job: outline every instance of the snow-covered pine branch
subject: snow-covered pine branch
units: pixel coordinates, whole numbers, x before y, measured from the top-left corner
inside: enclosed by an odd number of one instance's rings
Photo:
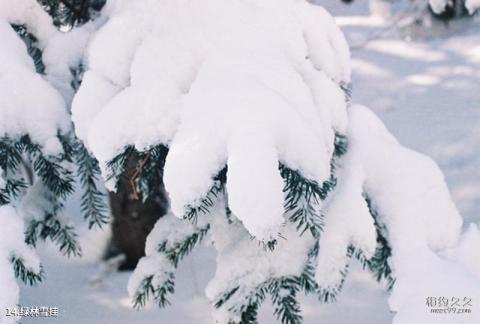
[[[440,14],[445,11],[448,5],[451,5],[451,1],[447,0],[428,0],[429,5],[436,14]],[[469,14],[473,15],[480,7],[480,1],[478,0],[465,0],[464,3],[465,7],[468,11]]]
[[[63,200],[74,191],[74,160],[77,160],[77,169],[81,171],[88,167],[88,177],[80,179],[87,190],[82,200],[90,217],[92,210],[102,208],[98,198],[99,193],[92,183],[92,158],[87,156],[74,136],[69,113],[69,107],[74,91],[70,84],[75,81],[76,74],[72,72],[78,68],[88,37],[95,26],[86,26],[67,35],[57,30],[51,18],[35,0],[1,0],[0,5],[0,37],[2,41],[0,52],[0,212],[1,223],[0,256],[0,278],[1,282],[0,301],[2,309],[16,306],[19,297],[15,277],[27,284],[33,284],[41,281],[43,274],[34,248],[38,240],[50,240],[58,245],[60,251],[68,256],[82,254],[70,219],[62,212]],[[0,322],[16,322],[16,317],[6,318],[2,311]]]
[[[213,185],[213,178],[227,165],[229,174],[226,184],[229,197],[229,206],[254,236],[267,240],[275,236],[283,221],[283,183],[278,167],[279,161],[320,184],[330,179],[330,164],[334,149],[335,132],[343,132],[346,123],[345,96],[338,84],[349,83],[348,51],[344,38],[329,15],[323,9],[298,1],[267,2],[251,7],[234,2],[141,2],[119,3],[111,10],[115,13],[98,33],[89,47],[88,59],[89,65],[82,84],[74,100],[72,111],[77,133],[100,161],[104,174],[108,174],[107,164],[131,145],[140,152],[159,144],[169,145],[164,177],[174,213],[181,217],[188,207],[197,205]],[[322,105],[324,109],[316,109],[315,104]]]
[[[74,100],[72,111],[77,133],[98,159],[104,176],[113,189],[130,152],[146,155],[158,146],[168,146],[164,175],[173,214],[159,220],[147,242],[147,255],[139,264],[128,286],[136,306],[143,306],[150,297],[165,307],[175,286],[175,270],[181,260],[206,235],[210,236],[218,253],[216,274],[207,288],[207,295],[213,303],[215,319],[220,323],[256,323],[258,309],[269,294],[274,304],[275,314],[282,323],[300,323],[302,319],[298,299],[299,292],[316,294],[321,301],[331,301],[340,290],[348,269],[349,258],[355,257],[392,291],[392,309],[399,311],[395,323],[409,323],[413,282],[423,270],[411,266],[412,258],[425,257],[445,265],[445,271],[462,271],[436,254],[457,244],[462,221],[453,205],[438,167],[429,159],[400,146],[366,107],[347,107],[346,91],[350,81],[349,51],[344,38],[331,17],[321,8],[297,0],[199,1],[194,0],[156,1],[143,0],[134,2],[116,1],[107,3],[108,20],[89,45],[88,62],[84,80]],[[422,294],[432,287],[432,281],[424,280]],[[471,295],[476,292],[461,284]]]
[[[332,301],[341,290],[352,258],[356,258],[391,291],[390,303],[397,324],[428,323],[422,303],[426,295],[454,294],[478,299],[479,271],[470,261],[472,246],[480,241],[479,231],[473,224],[461,239],[462,220],[451,200],[440,170],[431,159],[400,146],[368,108],[349,105],[350,79],[349,50],[343,35],[327,12],[302,0],[108,0],[98,20],[78,26],[89,19],[67,15],[54,23],[68,22],[69,33],[58,32],[51,19],[34,0],[0,0],[0,36],[5,45],[0,48],[0,168],[0,228],[9,231],[0,241],[0,282],[10,289],[0,292],[0,306],[11,307],[19,300],[15,277],[31,284],[41,280],[43,273],[33,248],[38,238],[54,240],[65,254],[80,254],[73,227],[61,212],[63,199],[73,190],[74,168],[84,190],[81,207],[91,226],[104,224],[106,213],[97,184],[99,171],[110,189],[114,189],[132,154],[139,163],[131,183],[139,197],[145,201],[164,179],[170,197],[171,212],[159,220],[147,240],[146,253],[129,281],[128,290],[137,308],[153,299],[164,308],[175,288],[175,270],[200,242],[211,242],[217,251],[217,270],[206,290],[217,323],[257,323],[258,309],[270,297],[276,318],[283,323],[302,323],[300,293],[312,294],[322,302]],[[45,10],[55,11],[54,2],[44,0]],[[478,320],[479,312],[474,310],[470,319]],[[70,119],[80,142],[73,134]]]

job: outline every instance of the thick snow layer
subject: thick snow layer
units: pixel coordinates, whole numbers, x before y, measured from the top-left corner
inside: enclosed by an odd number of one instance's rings
[[[42,60],[45,65],[45,70],[46,78],[62,95],[69,106],[75,92],[71,86],[72,76],[71,70],[79,67],[82,62],[87,44],[94,31],[96,31],[104,20],[99,18],[84,25],[75,28],[68,32],[55,32],[49,40],[42,54]]]
[[[57,154],[61,147],[56,136],[58,132],[64,133],[68,131],[69,125],[69,120],[63,98],[43,77],[36,73],[32,60],[28,55],[26,46],[11,27],[8,22],[0,16],[0,36],[3,42],[0,52],[0,136],[18,137],[28,133],[32,140],[46,147],[47,154]]]
[[[5,20],[12,24],[25,25],[29,31],[38,39],[41,50],[46,46],[49,40],[57,31],[53,25],[50,17],[43,9],[37,1],[31,0],[0,0],[0,18]],[[4,46],[9,43],[4,43]]]
[[[376,233],[374,222],[364,197],[363,186],[365,179],[365,172],[357,157],[350,150],[340,163],[340,169],[337,176],[338,180],[336,188],[332,193],[326,203],[324,214],[325,218],[324,230],[320,238],[320,249],[316,274],[316,282],[325,289],[335,289],[341,284],[346,267],[348,263],[347,250],[350,244],[361,250],[367,259],[373,256],[376,246]]]
[[[462,224],[462,219],[451,199],[443,175],[437,165],[431,158],[399,145],[397,141],[386,129],[380,120],[367,108],[360,106],[352,106],[349,111],[349,137],[350,149],[355,156],[359,157],[366,174],[365,190],[375,203],[390,230],[389,240],[402,246],[395,246],[399,253],[409,254],[411,250],[420,245],[427,244],[426,248],[441,250],[452,246],[456,244]],[[411,230],[412,224],[418,225]],[[400,251],[401,247],[406,249]]]
[[[169,278],[169,273],[173,272],[174,268],[172,264],[165,255],[159,254],[153,254],[155,255],[146,256],[141,258],[134,273],[131,276],[128,282],[127,290],[131,298],[134,297],[137,290],[141,285],[142,281],[149,276],[153,276],[152,281],[152,287],[162,287]],[[149,302],[153,302],[152,298]]]
[[[462,219],[452,201],[441,172],[435,162],[429,158],[399,145],[377,117],[368,109],[362,106],[352,106],[349,111],[349,126],[350,152],[359,158],[366,174],[364,188],[373,203],[388,231],[388,241],[392,248],[392,256],[390,261],[396,280],[389,302],[392,310],[397,311],[394,324],[429,323],[451,323],[452,315],[440,319],[431,316],[430,312],[425,310],[425,299],[430,296],[465,296],[477,300],[480,296],[479,279],[458,263],[448,259],[441,258],[438,253],[456,246],[459,241]],[[469,317],[459,317],[453,313],[458,323],[471,323],[479,320],[477,305]],[[475,248],[473,243],[468,249]],[[466,242],[476,242],[471,239]]]
[[[480,1],[478,0],[466,0],[465,5],[470,14],[473,14],[476,10],[480,8]]]
[[[68,37],[55,28],[50,17],[35,0],[10,1],[2,0],[0,4],[0,36],[2,43],[0,54],[0,136],[18,137],[28,134],[33,141],[41,145],[45,154],[54,155],[61,153],[61,146],[56,136],[60,133],[66,133],[70,128],[70,123],[65,102],[73,95],[69,85],[71,78],[70,67],[78,65],[82,50],[87,38],[86,33],[81,30],[71,33]],[[26,46],[9,24],[24,25],[31,34],[38,40],[35,44],[44,52],[42,58],[46,68],[46,76],[36,73],[32,58],[28,54]]]
[[[33,249],[27,246],[21,238],[24,236],[24,227],[22,218],[17,213],[14,208],[7,206],[0,206],[0,228],[3,229],[0,244],[0,306],[2,310],[0,314],[0,324],[15,323],[15,317],[6,317],[5,309],[16,307],[19,297],[19,288],[13,271],[13,267],[10,261],[12,257],[21,259],[28,270],[39,273],[40,269],[40,262]]]
[[[166,280],[170,279],[169,274],[175,272],[174,266],[164,253],[159,253],[158,248],[160,244],[165,244],[165,249],[168,250],[174,248],[176,244],[182,242],[188,237],[196,233],[200,229],[204,229],[209,223],[211,216],[202,217],[196,225],[188,221],[179,219],[169,212],[158,220],[147,238],[145,249],[146,256],[141,259],[134,272],[130,278],[128,284],[128,292],[130,297],[133,298],[137,290],[140,286],[145,277],[153,276],[152,284],[154,287],[163,285]]]
[[[8,135],[14,137],[26,134],[30,135],[31,139],[41,145],[47,154],[58,154],[60,146],[56,138],[57,132],[66,133],[70,128],[70,118],[68,114],[68,108],[73,96],[73,90],[71,86],[72,76],[71,69],[77,69],[82,61],[86,45],[92,34],[103,22],[104,18],[95,20],[69,32],[61,32],[54,26],[51,18],[35,0],[0,0],[0,37],[2,41],[0,52],[0,136]],[[22,25],[38,40],[34,43],[42,52],[42,61],[45,67],[45,76],[36,73],[32,58],[29,56],[25,45],[10,26],[10,24]]]
[[[233,306],[242,305],[254,288],[270,279],[285,276],[297,276],[301,274],[306,263],[308,253],[314,245],[314,238],[308,234],[300,236],[292,223],[287,224],[281,231],[282,235],[273,251],[268,250],[257,241],[253,240],[242,224],[232,214],[230,223],[222,213],[218,213],[212,222],[211,234],[214,247],[217,251],[216,268],[215,275],[206,288],[206,295],[212,303],[218,301],[221,296],[235,288],[239,287],[235,294],[219,309],[213,309],[213,316],[218,323],[228,323],[228,309]]]
[[[440,14],[444,11],[446,7],[451,1],[447,0],[428,0],[428,2],[430,6],[435,13]],[[465,6],[470,14],[473,14],[476,10],[480,8],[480,1],[478,0],[465,0]]]
[[[260,238],[267,238],[273,235],[282,221],[282,182],[277,168],[279,159],[292,168],[301,170],[306,177],[321,182],[329,178],[334,131],[343,131],[346,125],[345,100],[338,84],[350,82],[349,52],[343,35],[325,10],[302,1],[290,0],[209,1],[189,0],[160,2],[145,0],[132,2],[118,2],[110,12],[110,19],[96,34],[89,46],[87,75],[73,103],[72,111],[78,134],[103,165],[122,151],[126,145],[133,145],[141,151],[160,142],[171,147],[165,166],[165,183],[171,199],[173,212],[181,218],[187,205],[196,205],[212,185],[212,178],[228,163],[229,171],[227,186],[231,208],[252,234]]]
[[[434,157],[444,172],[455,201],[466,221],[478,222],[480,213],[480,180],[478,170],[479,128],[480,112],[478,105],[480,98],[477,86],[480,81],[479,69],[480,59],[480,29],[475,27],[471,32],[429,42],[405,42],[391,34],[372,41],[366,46],[353,52],[354,84],[353,101],[369,103],[401,143]],[[130,272],[117,272],[106,278],[102,285],[93,287],[87,284],[87,278],[97,271],[96,266],[74,263],[56,255],[54,248],[43,250],[42,259],[46,269],[47,277],[44,283],[36,288],[26,287],[22,289],[21,305],[41,304],[60,306],[59,321],[66,324],[117,323],[191,323],[212,324],[208,300],[198,297],[203,294],[202,289],[214,273],[215,255],[213,251],[201,247],[178,268],[176,291],[171,306],[164,309],[151,307],[138,311],[133,310],[125,288]],[[312,295],[306,298],[300,297],[305,324],[331,323],[340,324],[391,324],[392,316],[386,301],[388,296],[381,286],[373,280],[369,274],[354,263],[350,269],[342,292],[335,303],[321,304]],[[322,4],[334,9],[336,15],[355,15],[338,18],[349,36],[353,40],[365,39],[389,25],[381,25],[368,15],[367,1],[356,1],[347,7],[337,0],[318,0]],[[260,310],[259,323],[276,323],[268,301]],[[474,257],[466,257],[472,261],[480,259],[474,255],[479,248],[469,248],[467,244],[462,250]],[[39,319],[25,318],[25,324],[35,324]],[[431,314],[432,319],[441,320],[442,314]],[[420,280],[415,280],[414,286],[437,269],[428,273]],[[425,299],[417,303],[426,309]],[[456,323],[456,318],[451,318],[450,323]],[[427,264],[426,258],[419,264]],[[455,282],[456,278],[447,280]]]
[[[387,231],[387,238],[392,248],[392,256],[388,263],[392,266],[396,281],[390,301],[391,309],[398,312],[394,323],[426,323],[425,312],[421,301],[434,292],[459,295],[463,291],[475,297],[479,292],[477,288],[478,281],[455,261],[442,259],[437,253],[453,248],[458,244],[462,223],[462,219],[451,199],[442,174],[435,162],[428,157],[401,146],[387,130],[381,121],[368,109],[362,106],[352,106],[349,110],[349,125],[348,129],[349,151],[340,161],[339,184],[326,203],[325,214],[326,220],[325,231],[321,237],[316,278],[318,283],[327,288],[334,288],[340,284],[343,277],[341,272],[347,265],[346,248],[351,244],[363,251],[368,259],[373,253],[376,245],[374,225],[364,198],[365,194],[371,201],[380,218],[380,224],[385,224]],[[477,233],[471,229],[461,246],[456,249],[465,253],[474,247]],[[441,280],[455,275],[463,278],[454,284],[437,285]],[[422,277],[429,271],[436,272],[426,279]],[[468,260],[471,258],[464,256],[460,260]],[[419,280],[423,284],[413,284]]]
[[[211,219],[211,215],[207,215],[204,217],[199,217],[198,221],[195,225],[188,221],[179,219],[171,213],[167,213],[158,220],[152,230],[148,235],[145,248],[145,252],[147,256],[156,254],[158,249],[158,245],[163,242],[166,242],[165,248],[168,249],[173,248],[175,243],[181,242],[186,238],[197,232],[198,230],[206,227]]]
[[[449,2],[448,0],[429,0],[428,2],[434,13],[440,14],[444,11],[446,7]]]

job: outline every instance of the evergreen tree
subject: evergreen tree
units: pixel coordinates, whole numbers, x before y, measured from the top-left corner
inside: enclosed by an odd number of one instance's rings
[[[157,221],[147,239],[145,252],[129,282],[128,289],[135,307],[143,307],[150,299],[165,307],[175,289],[176,271],[183,259],[208,237],[217,251],[217,271],[206,290],[217,323],[257,323],[260,306],[269,298],[280,323],[302,323],[300,295],[312,294],[321,302],[332,302],[341,290],[353,257],[392,293],[392,308],[402,314],[397,323],[409,323],[411,280],[426,279],[413,288],[425,293],[448,273],[461,278],[448,291],[476,296],[475,283],[450,261],[438,256],[456,245],[463,223],[448,193],[441,172],[431,159],[400,146],[369,108],[350,104],[350,55],[346,41],[330,15],[323,9],[298,0],[247,0],[109,1],[103,9],[103,1],[44,1],[22,0],[0,5],[0,35],[5,43],[0,52],[0,98],[6,104],[0,108],[0,228],[12,229],[0,242],[0,287],[11,287],[15,277],[27,283],[40,282],[44,274],[34,249],[38,240],[53,240],[66,255],[81,255],[73,227],[62,211],[64,199],[73,192],[76,177],[83,193],[80,207],[90,227],[106,224],[108,211],[98,185],[101,173],[109,190],[122,192],[126,175],[133,197],[165,209],[163,187],[169,194],[170,211]],[[13,306],[19,298],[17,285],[2,300],[1,308]],[[429,278],[422,277],[422,262],[438,271]],[[97,15],[101,17],[92,23],[86,23]],[[31,91],[26,97],[23,86]]]
[[[129,282],[129,291],[135,307],[142,307],[151,299],[161,307],[168,306],[175,287],[176,271],[184,258],[208,237],[217,251],[216,273],[206,290],[217,323],[257,323],[259,308],[268,298],[273,302],[274,314],[281,323],[302,323],[300,295],[314,294],[322,302],[333,301],[342,288],[351,258],[355,258],[391,291],[394,308],[403,314],[410,314],[404,302],[411,293],[404,280],[423,271],[405,264],[419,264],[417,257],[452,269],[451,264],[439,258],[435,251],[454,245],[459,234],[461,219],[452,202],[437,166],[427,158],[400,146],[385,129],[381,122],[365,107],[349,105],[350,81],[349,52],[342,34],[326,11],[299,1],[249,1],[248,5],[235,1],[212,1],[140,2],[120,4],[89,46],[90,61],[82,84],[73,102],[72,112],[77,134],[98,159],[108,187],[112,190],[117,186],[132,154],[139,156],[142,171],[135,177],[136,189],[145,200],[158,183],[149,155],[167,145],[163,178],[170,200],[171,212],[159,219],[147,239],[146,250]],[[412,230],[408,224],[418,223],[417,218],[435,227]],[[432,281],[427,280],[417,289],[426,293]],[[473,293],[464,281],[460,286]],[[419,242],[415,247],[404,242]],[[114,114],[116,123],[109,123]]]
[[[56,1],[42,2],[43,7],[34,1],[7,1],[0,4],[0,35],[3,44],[0,53],[1,60],[0,99],[2,106],[0,113],[1,124],[0,129],[0,221],[3,235],[0,240],[0,272],[2,291],[0,301],[2,309],[14,306],[18,299],[18,288],[15,283],[14,276],[27,284],[35,284],[41,281],[44,274],[35,250],[38,240],[49,240],[55,243],[63,254],[70,256],[81,256],[81,251],[72,222],[63,212],[64,201],[75,189],[76,176],[84,193],[81,200],[81,208],[90,225],[101,225],[106,222],[107,210],[96,184],[100,172],[98,163],[75,137],[68,112],[69,96],[64,90],[69,87],[68,83],[74,84],[78,63],[66,64],[67,72],[63,77],[55,65],[64,63],[53,53],[48,54],[46,60],[43,54],[61,43],[63,34],[55,28],[68,24],[73,25],[87,21],[88,15],[79,16]],[[58,83],[68,81],[64,88],[57,88]],[[5,321],[15,321],[15,318],[6,318]],[[97,4],[92,10],[100,9]],[[45,10],[53,16],[53,21]],[[5,313],[0,319],[3,323]]]

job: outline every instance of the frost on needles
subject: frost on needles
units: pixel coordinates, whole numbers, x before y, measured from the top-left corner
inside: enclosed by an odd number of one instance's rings
[[[0,241],[0,283],[13,287],[7,294],[0,292],[0,307],[10,307],[19,300],[15,277],[32,284],[44,276],[34,248],[38,239],[52,239],[67,256],[80,254],[73,227],[62,211],[63,198],[74,190],[75,178],[83,192],[81,208],[90,226],[105,224],[108,215],[98,185],[100,171],[109,189],[113,191],[130,155],[135,155],[140,162],[134,184],[140,199],[148,199],[163,176],[172,210],[158,221],[147,240],[146,255],[139,263],[127,286],[136,308],[152,301],[165,308],[174,292],[176,270],[187,255],[202,242],[212,243],[217,252],[216,272],[206,289],[216,323],[257,323],[258,310],[268,298],[273,304],[274,315],[282,323],[302,323],[300,295],[312,294],[322,302],[333,301],[340,292],[353,257],[390,291],[390,308],[396,312],[395,324],[428,323],[431,317],[424,318],[424,297],[438,294],[478,296],[479,270],[469,259],[480,234],[473,224],[461,238],[462,219],[452,202],[440,170],[431,159],[401,146],[368,108],[350,104],[350,55],[344,36],[326,10],[301,0],[109,0],[96,19],[78,27],[78,20],[55,19],[55,23],[68,20],[69,33],[59,32],[43,9],[34,0],[0,1],[0,35],[7,45],[0,48],[0,167],[0,228],[12,229]]]

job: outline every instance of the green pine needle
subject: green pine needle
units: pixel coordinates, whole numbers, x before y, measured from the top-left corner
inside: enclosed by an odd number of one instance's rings
[[[97,187],[97,182],[100,176],[100,170],[98,162],[95,158],[92,157],[82,143],[77,142],[75,146],[75,155],[77,167],[77,174],[83,190],[80,206],[84,219],[88,221],[89,228],[96,226],[101,227],[109,221],[109,214],[107,205],[105,199],[105,195]]]
[[[26,268],[26,267],[22,259],[16,257],[12,257],[10,261],[11,261],[14,270],[15,276],[21,280],[26,284],[31,285],[35,285],[39,283],[43,280],[44,276],[43,268],[38,272],[31,271],[30,269]]]

